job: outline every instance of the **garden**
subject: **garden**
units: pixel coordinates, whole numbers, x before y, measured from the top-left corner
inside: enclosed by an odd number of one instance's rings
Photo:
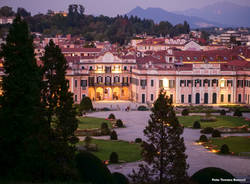
[[[243,118],[244,117],[226,116],[212,116],[216,118],[216,119],[212,121],[203,121],[201,120],[205,117],[204,116],[200,116],[196,115],[197,116],[182,116],[178,117],[179,122],[185,127],[188,128],[192,128],[195,121],[199,121],[201,126],[201,128],[211,127],[214,128],[218,128],[222,127],[233,128],[246,125],[247,126],[249,127],[250,126],[250,122]]]
[[[228,154],[240,156],[250,156],[250,136],[231,136],[227,137],[218,137],[209,139],[208,141],[203,143],[203,146],[206,146],[204,147],[213,151],[211,152],[215,152],[223,154]]]
[[[96,145],[96,149],[93,151],[90,150],[91,152],[101,160],[110,160],[110,155],[111,157],[112,152],[116,153],[118,157],[118,162],[132,162],[140,160],[141,158],[140,152],[141,152],[140,144],[136,143],[132,143],[124,141],[116,140],[104,140],[92,139],[90,145]],[[86,142],[84,140],[77,144],[81,146],[86,146]]]

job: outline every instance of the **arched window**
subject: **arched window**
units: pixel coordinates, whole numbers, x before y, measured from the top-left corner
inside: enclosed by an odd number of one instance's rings
[[[215,104],[217,103],[217,94],[215,93],[214,92],[212,98],[213,96],[212,101],[212,103]]]
[[[196,104],[200,104],[200,93],[196,93],[196,101],[195,102]]]
[[[97,79],[97,83],[102,83],[103,81],[103,80],[102,76],[98,76]]]
[[[208,93],[204,93],[204,104],[208,104]]]

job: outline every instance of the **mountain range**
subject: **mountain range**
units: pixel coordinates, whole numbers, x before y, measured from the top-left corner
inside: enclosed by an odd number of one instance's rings
[[[190,9],[182,11],[170,12],[160,8],[150,8],[144,9],[140,7],[136,7],[126,14],[129,16],[137,16],[141,18],[151,19],[158,23],[161,21],[168,21],[174,25],[182,23],[186,20],[190,24],[191,28],[214,27],[212,26],[221,27],[250,27],[250,19],[249,21],[250,13],[250,7],[246,6],[239,5],[228,2],[217,2],[219,3],[212,4],[199,9]]]

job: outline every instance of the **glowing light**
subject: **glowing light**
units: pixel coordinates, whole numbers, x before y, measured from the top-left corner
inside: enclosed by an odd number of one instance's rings
[[[202,145],[204,143],[200,142],[196,142],[195,145]]]
[[[168,87],[168,80],[167,79],[163,79],[163,87],[166,88]]]
[[[211,151],[212,153],[216,153],[220,151],[218,150],[212,149]]]
[[[225,87],[225,79],[223,79],[225,78],[221,79],[220,84],[222,85],[220,85],[222,88]]]
[[[108,165],[110,163],[108,162],[110,161],[106,160],[104,161],[105,165]]]

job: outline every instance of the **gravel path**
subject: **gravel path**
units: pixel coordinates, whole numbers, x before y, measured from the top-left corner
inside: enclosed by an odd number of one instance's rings
[[[186,148],[186,153],[188,156],[187,160],[190,166],[188,170],[188,174],[191,175],[197,171],[203,168],[208,167],[218,167],[226,170],[230,172],[235,176],[246,176],[250,177],[250,159],[243,158],[231,156],[223,156],[219,155],[209,152],[204,147],[199,145],[195,145],[194,143],[200,136],[200,130],[197,130],[185,128],[183,136],[184,136]],[[118,135],[118,139],[123,140],[130,141],[134,141],[138,137],[144,139],[143,130],[146,125],[149,118],[150,112],[148,111],[143,112],[141,111],[133,111],[129,112],[119,111],[112,111],[107,112],[99,112],[91,113],[90,116],[106,118],[111,113],[115,114],[116,118],[124,121],[126,128],[116,129]],[[120,165],[109,165],[109,169],[113,172],[120,172],[127,175],[131,172],[133,168],[136,169],[139,162],[133,162]],[[238,135],[243,135],[241,134],[235,134]],[[250,135],[250,134],[243,134],[246,135]],[[233,133],[229,135],[234,135]]]

